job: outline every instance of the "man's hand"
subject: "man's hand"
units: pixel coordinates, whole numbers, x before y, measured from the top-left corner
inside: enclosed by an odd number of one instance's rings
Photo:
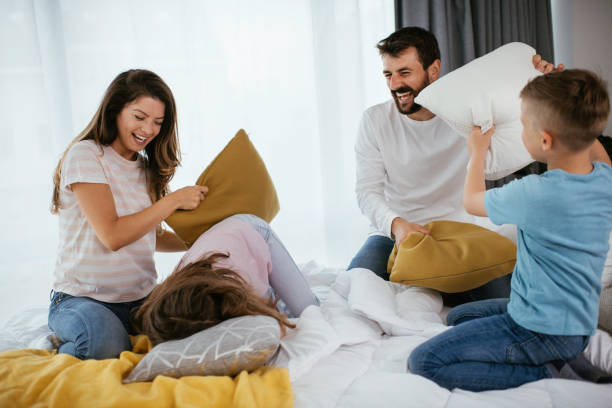
[[[409,222],[397,216],[392,222],[391,229],[392,236],[394,237],[397,249],[401,243],[410,233],[415,232],[419,232],[427,235],[431,232],[421,225],[414,223]]]
[[[491,142],[491,137],[494,131],[495,127],[493,126],[486,132],[483,134],[480,127],[475,126],[470,134],[467,139],[467,147],[470,154],[472,156],[478,155],[479,156],[486,154]]]
[[[544,74],[552,72],[558,72],[564,70],[564,64],[560,64],[556,67],[552,64],[542,59],[541,55],[535,54],[532,59],[533,64],[536,69]]]

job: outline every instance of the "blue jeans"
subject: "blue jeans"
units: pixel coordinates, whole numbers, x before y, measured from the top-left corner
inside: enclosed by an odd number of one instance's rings
[[[271,258],[271,269],[269,279],[271,288],[274,294],[278,295],[281,301],[279,304],[281,311],[288,313],[289,317],[298,317],[307,306],[314,305],[319,305],[319,299],[314,295],[305,279],[292,257],[279,238],[267,222],[257,216],[248,214],[239,214],[231,216],[246,222],[259,232],[269,247]]]
[[[516,387],[528,382],[553,377],[545,364],[551,363],[559,367],[566,361],[574,359],[587,345],[589,336],[575,336],[549,335],[528,330],[517,324],[507,312],[508,299],[491,299],[462,305],[452,309],[447,318],[447,324],[455,326],[420,345],[409,356],[409,368],[411,372],[427,378],[448,389],[459,388],[472,391],[480,391]]]
[[[355,256],[351,261],[347,269],[360,268],[364,268],[370,270],[383,279],[389,281],[389,275],[387,269],[388,259],[394,247],[394,241],[385,236],[375,235],[369,236],[364,244]]]
[[[394,247],[394,241],[385,236],[373,235],[368,237],[364,244],[350,263],[348,269],[357,268],[357,267],[369,269],[377,275],[385,280],[389,280],[389,275],[387,272],[387,267],[388,259]],[[449,306],[453,306],[464,303],[487,299],[502,298],[509,298],[510,290],[511,275],[510,274],[494,279],[479,287],[464,292],[456,293],[442,293],[442,297],[445,305]]]
[[[58,353],[64,353],[72,355],[80,359],[97,359],[116,358],[123,351],[132,349],[128,334],[135,334],[132,329],[129,320],[130,311],[140,306],[144,300],[122,303],[108,303],[99,301],[86,297],[76,297],[60,292],[53,292],[49,309],[48,324],[62,344],[58,347]]]

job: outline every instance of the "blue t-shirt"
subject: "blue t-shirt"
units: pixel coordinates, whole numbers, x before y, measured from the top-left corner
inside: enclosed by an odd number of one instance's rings
[[[593,172],[583,175],[571,174],[557,168],[540,175],[531,175],[486,192],[484,202],[489,217],[495,224],[515,224],[518,230],[517,241],[517,259],[511,282],[511,291],[508,313],[517,323],[530,330],[552,335],[591,335],[595,333],[601,287],[601,276],[608,250],[610,233],[612,226],[612,168],[602,162],[595,162]]]

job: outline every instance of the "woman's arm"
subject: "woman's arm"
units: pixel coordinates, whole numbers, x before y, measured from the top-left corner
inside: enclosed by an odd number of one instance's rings
[[[179,252],[184,251],[188,249],[186,245],[174,232],[164,229],[162,229],[160,233],[157,234],[156,239],[156,251],[163,252]]]
[[[117,213],[112,193],[109,185],[98,183],[73,183],[71,187],[81,209],[100,240],[109,250],[115,251],[139,239],[154,228],[177,209],[191,210],[196,208],[205,197],[208,187],[198,186],[188,186],[166,196],[159,200],[149,207],[137,213],[119,217]]]

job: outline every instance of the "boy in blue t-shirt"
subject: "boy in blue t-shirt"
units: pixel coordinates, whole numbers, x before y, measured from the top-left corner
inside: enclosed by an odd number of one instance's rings
[[[517,228],[517,261],[512,277],[510,299],[494,299],[469,303],[453,308],[447,318],[448,324],[454,327],[417,347],[410,355],[409,365],[411,372],[427,377],[447,389],[458,388],[475,391],[515,387],[527,382],[558,376],[562,366],[582,352],[596,329],[602,272],[609,246],[608,241],[612,227],[612,167],[602,162],[593,162],[594,154],[600,146],[593,143],[604,129],[610,112],[610,103],[605,83],[587,70],[567,70],[537,77],[529,82],[521,92],[521,119],[523,126],[522,140],[533,159],[547,163],[548,171],[541,175],[531,175],[498,188],[485,191],[484,172],[485,157],[493,129],[484,134],[476,127],[468,139],[471,160],[464,188],[464,204],[467,211],[477,216],[488,216],[495,224],[515,224]]]

